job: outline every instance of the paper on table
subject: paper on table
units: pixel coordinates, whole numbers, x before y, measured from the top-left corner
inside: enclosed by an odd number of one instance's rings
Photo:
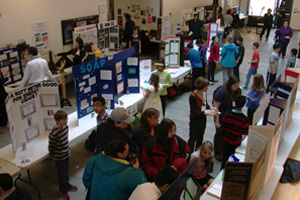
[[[91,87],[88,87],[84,89],[84,92],[85,94],[91,91]]]
[[[106,100],[113,100],[113,95],[111,94],[102,94],[102,97]]]
[[[270,105],[269,110],[268,120],[267,121],[272,123],[275,124],[276,124],[276,123],[280,116],[280,111],[282,111],[278,108],[274,106]]]
[[[173,55],[170,55],[170,65],[177,65],[178,63],[178,58],[177,54]]]
[[[100,79],[103,80],[112,80],[112,72],[109,70],[100,70]]]
[[[94,85],[96,82],[96,76],[94,76],[90,78],[89,81],[89,86]]]
[[[173,42],[171,44],[171,53],[178,53],[178,49],[179,43]]]
[[[90,78],[90,74],[86,74],[88,75],[85,75],[81,78],[84,80]]]
[[[128,87],[138,87],[138,79],[136,78],[129,78],[128,81]]]
[[[130,66],[138,66],[138,58],[136,57],[128,57],[127,60],[127,65]]]
[[[209,194],[220,198],[221,197],[222,187],[222,186],[218,184],[214,184],[210,189],[208,189],[207,193]]]

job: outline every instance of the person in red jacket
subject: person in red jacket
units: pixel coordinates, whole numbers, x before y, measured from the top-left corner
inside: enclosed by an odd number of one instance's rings
[[[162,120],[161,124],[158,125],[155,136],[150,140],[147,141],[144,146],[141,158],[141,167],[149,181],[154,181],[158,173],[162,168],[166,166],[170,166],[181,174],[185,170],[188,165],[188,161],[190,154],[190,149],[186,142],[183,139],[176,135],[176,127],[175,123],[171,120],[166,118]]]
[[[219,64],[219,58],[220,48],[219,41],[218,37],[214,36],[212,38],[212,42],[210,48],[210,55],[208,60],[209,66],[208,70],[208,74],[207,76],[211,86],[212,84],[213,86],[214,82],[218,82],[219,81],[214,79],[214,75],[216,67],[216,64]]]

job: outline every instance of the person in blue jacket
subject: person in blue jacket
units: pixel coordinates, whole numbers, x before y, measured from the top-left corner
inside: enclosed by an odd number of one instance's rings
[[[220,55],[222,56],[221,64],[223,73],[223,82],[225,83],[228,81],[229,77],[234,75],[234,68],[236,65],[236,56],[239,52],[237,47],[236,46],[233,42],[233,37],[230,35],[228,35],[226,39],[228,44],[225,44],[223,47]]]
[[[203,42],[203,40],[199,39],[197,39],[196,43],[199,48],[198,50],[200,54],[202,65],[205,72],[205,68],[207,64],[207,59],[206,55],[207,51],[207,47]],[[204,74],[205,76],[205,73]]]
[[[195,88],[194,83],[195,85],[195,80],[200,76],[205,77],[205,69],[202,64],[201,57],[199,52],[193,48],[193,44],[191,43],[190,42],[187,46],[189,50],[188,51],[188,55],[192,68],[192,77],[193,89]]]
[[[127,200],[135,188],[140,184],[147,182],[144,172],[139,167],[139,162],[137,157],[129,163],[126,159],[129,153],[129,148],[128,144],[124,140],[116,139],[106,145],[103,152],[96,156],[90,159],[85,169],[83,176],[83,182],[86,188],[89,188],[90,192],[90,200],[110,200],[114,199],[123,200]]]

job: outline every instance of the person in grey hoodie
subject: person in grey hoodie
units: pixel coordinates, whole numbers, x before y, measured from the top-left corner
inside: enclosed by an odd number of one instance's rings
[[[226,44],[223,46],[220,56],[221,54],[222,59],[220,65],[221,63],[223,74],[223,83],[226,83],[229,77],[233,75],[234,75],[234,68],[236,65],[236,57],[239,52],[237,47],[236,46],[233,42],[233,37],[230,35],[228,35],[226,39],[228,44]]]

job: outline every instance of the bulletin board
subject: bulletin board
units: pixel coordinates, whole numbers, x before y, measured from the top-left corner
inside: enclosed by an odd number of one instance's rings
[[[110,68],[111,70],[106,70],[109,69],[108,59],[106,56],[105,58],[93,60],[89,62],[72,67],[73,72],[75,88],[76,96],[78,119],[79,119],[92,112],[93,112],[92,101],[93,97],[102,95],[102,91],[107,94],[104,98],[111,101],[107,102],[109,107],[113,108],[114,103],[113,102],[114,98],[108,98],[108,94],[114,94],[113,85],[114,79],[112,75],[113,74],[111,66]],[[101,79],[106,82],[100,82]],[[106,83],[102,86],[101,83]],[[105,90],[102,89],[105,88]]]
[[[161,40],[165,42],[165,67],[179,67],[180,65],[180,37],[167,37],[169,38],[165,38]]]
[[[136,48],[132,47],[114,55],[112,60],[115,66],[116,88],[117,97],[119,98],[126,93],[139,93],[140,89],[139,74],[139,54],[135,53],[135,49]]]
[[[77,27],[74,28],[73,37],[73,42],[75,45],[75,41],[77,37],[83,38],[82,39],[84,44],[86,43],[90,43],[94,51],[95,50],[96,50],[98,46],[98,41],[97,28],[96,24],[91,24],[89,25]]]
[[[60,109],[59,84],[56,82],[45,82],[32,85],[21,90],[19,90],[9,93],[5,103],[8,117],[9,126],[13,149],[15,154],[20,148],[22,143],[27,143],[40,135],[45,133],[49,133],[56,124],[54,117],[55,112]]]
[[[62,31],[63,45],[72,44],[73,40],[73,34],[74,28],[91,24],[97,24],[99,21],[99,15],[91,15],[93,16],[88,16],[76,18],[71,19],[63,20],[61,22]]]
[[[114,19],[118,19],[118,21],[117,21],[119,25],[123,25],[123,30],[125,27],[125,14],[129,14],[131,17],[132,21],[134,21],[136,26],[139,26],[141,30],[148,30],[148,31],[157,29],[157,19],[160,15],[160,0],[145,0],[141,1],[137,0],[115,0],[114,3]]]
[[[21,80],[23,76],[23,74],[20,57],[17,50],[17,45],[13,45],[13,46],[1,48],[0,51],[0,69],[2,74],[3,74],[8,71],[10,72],[10,76],[9,80],[4,84],[7,85],[8,85]]]
[[[98,25],[98,38],[99,42],[98,46],[101,50],[106,49],[107,49],[110,51],[118,51],[119,47],[119,27],[115,20],[111,20],[113,21],[101,22]]]

